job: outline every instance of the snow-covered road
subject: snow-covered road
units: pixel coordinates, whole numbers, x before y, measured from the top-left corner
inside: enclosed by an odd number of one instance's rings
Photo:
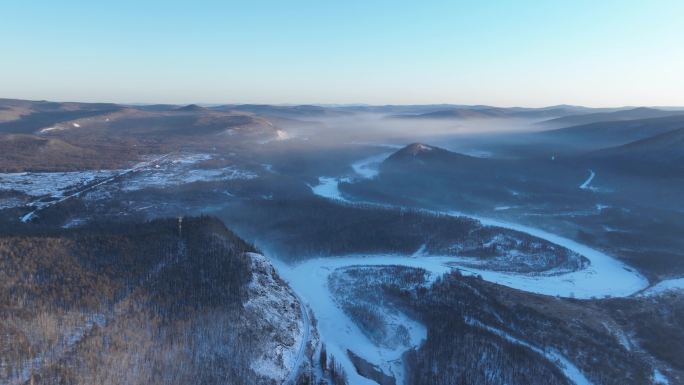
[[[294,362],[287,378],[283,382],[284,385],[295,385],[305,357],[306,347],[310,337],[310,328],[311,322],[309,318],[308,311],[302,298],[295,291],[295,295],[299,301],[302,320],[304,330],[303,330],[301,342]]]

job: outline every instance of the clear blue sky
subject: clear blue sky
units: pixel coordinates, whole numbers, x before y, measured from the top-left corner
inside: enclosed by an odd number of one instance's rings
[[[203,103],[448,103],[537,106],[564,103],[591,105],[684,105],[684,1],[679,0],[395,1],[295,1],[51,1],[9,0],[1,5],[0,97],[83,101]]]

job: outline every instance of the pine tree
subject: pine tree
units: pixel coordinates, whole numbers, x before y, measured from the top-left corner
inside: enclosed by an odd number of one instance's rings
[[[320,361],[320,366],[323,371],[326,371],[327,369],[327,353],[326,349],[325,344],[322,344],[321,347],[319,359]]]

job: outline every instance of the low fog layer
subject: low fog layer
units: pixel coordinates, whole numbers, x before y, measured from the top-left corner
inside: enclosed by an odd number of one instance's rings
[[[515,118],[468,119],[464,120],[432,119],[413,120],[392,118],[384,114],[366,113],[361,113],[348,116],[327,118],[306,119],[302,122],[296,121],[283,122],[279,125],[285,128],[291,137],[296,137],[320,143],[346,143],[403,144],[419,141],[441,140],[445,137],[454,135],[463,136],[473,136],[491,134],[534,132],[545,128],[535,124],[539,120]]]

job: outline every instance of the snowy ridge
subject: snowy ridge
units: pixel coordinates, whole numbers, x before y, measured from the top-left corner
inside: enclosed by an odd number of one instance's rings
[[[301,346],[306,345],[309,336],[308,317],[304,318],[300,315],[293,318],[293,314],[299,314],[302,308],[295,294],[278,278],[274,268],[265,256],[251,252],[246,254],[251,258],[252,268],[252,280],[249,285],[248,301],[244,305],[246,310],[254,315],[252,319],[256,321],[254,329],[263,331],[266,345],[259,358],[252,362],[251,367],[257,374],[263,377],[278,381],[292,377],[292,372],[296,372],[303,359],[304,350]]]
[[[307,309],[304,304],[303,300],[295,293],[300,306],[300,312],[302,317],[304,329],[303,332],[303,338],[300,339],[299,346],[293,365],[292,364],[288,377],[283,382],[284,385],[295,385],[303,363],[304,362],[307,343],[311,337],[311,330],[310,332],[311,323]]]

